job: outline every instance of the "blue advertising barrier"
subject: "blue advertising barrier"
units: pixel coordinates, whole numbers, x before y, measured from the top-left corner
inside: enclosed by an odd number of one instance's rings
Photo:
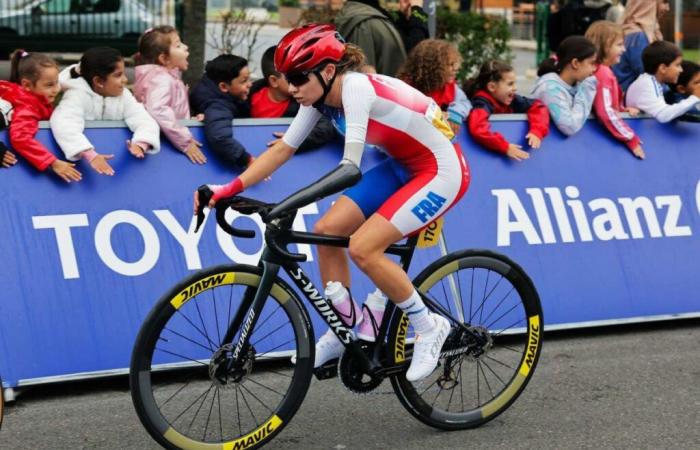
[[[0,278],[4,290],[0,307],[0,370],[6,387],[125,372],[136,333],[153,303],[174,283],[197,269],[225,262],[256,264],[263,244],[259,232],[254,240],[231,239],[209,219],[199,234],[193,234],[192,191],[203,182],[222,183],[233,176],[212,159],[204,166],[194,165],[164,142],[162,152],[139,161],[129,155],[123,143],[130,135],[121,123],[100,123],[86,131],[99,152],[114,154],[115,177],[99,176],[81,162],[82,182],[66,184],[50,173],[38,173],[24,162],[0,173],[0,257],[3,262]],[[700,285],[695,258],[700,252],[700,147],[700,125],[684,123],[661,125],[647,118],[629,121],[642,138],[648,159],[639,162],[592,121],[571,139],[553,131],[529,160],[518,163],[478,147],[464,132],[459,139],[471,167],[472,181],[467,195],[446,217],[444,234],[448,249],[491,248],[515,258],[532,277],[541,295],[547,329],[700,315]],[[274,202],[318,178],[339,163],[341,146],[331,146],[292,158],[272,179],[248,190],[246,195]],[[235,136],[256,154],[287,122],[255,122],[237,124]],[[493,127],[514,142],[522,142],[528,126],[522,117],[509,116],[495,122]],[[294,227],[308,231],[331,203],[326,199],[301,210]],[[440,255],[438,247],[417,251],[411,276]],[[374,288],[355,269],[353,293],[360,300]],[[314,249],[300,244],[296,250],[310,255],[304,269],[318,282]],[[259,219],[232,215],[238,227],[260,230]],[[48,129],[43,128],[37,137],[57,154],[61,154]],[[363,171],[377,163],[383,156],[372,148],[363,159]],[[201,127],[191,127],[196,137],[203,140]],[[313,317],[318,332],[322,329],[319,317]]]

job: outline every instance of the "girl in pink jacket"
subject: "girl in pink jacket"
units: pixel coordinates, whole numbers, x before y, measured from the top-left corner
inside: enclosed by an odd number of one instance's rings
[[[625,144],[635,157],[643,160],[645,156],[640,139],[621,117],[620,112],[627,112],[634,116],[640,112],[634,108],[625,108],[623,101],[624,95],[610,66],[618,63],[625,50],[623,30],[621,26],[608,21],[597,21],[590,26],[585,35],[597,48],[597,57],[598,67],[594,74],[597,80],[597,90],[593,105],[593,109],[598,119],[615,138]]]
[[[182,42],[176,30],[170,26],[160,26],[145,31],[138,43],[139,51],[137,58],[139,64],[135,71],[136,78],[134,92],[136,99],[144,104],[145,108],[158,123],[162,131],[175,148],[181,151],[195,164],[203,164],[207,161],[200,148],[201,144],[194,139],[188,128],[177,121],[190,118],[190,112],[187,87],[181,79],[182,71],[188,70],[188,47]]]

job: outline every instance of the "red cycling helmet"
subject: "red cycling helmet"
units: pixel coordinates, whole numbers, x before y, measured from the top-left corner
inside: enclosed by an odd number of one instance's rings
[[[308,24],[290,31],[282,38],[277,46],[274,57],[275,70],[284,74],[292,72],[308,72],[324,62],[339,62],[345,52],[345,46],[344,41],[333,25]]]

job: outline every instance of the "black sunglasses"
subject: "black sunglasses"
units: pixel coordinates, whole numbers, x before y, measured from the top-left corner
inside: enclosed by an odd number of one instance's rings
[[[310,80],[309,75],[312,71],[302,71],[298,72],[291,72],[283,75],[288,82],[296,87],[299,87],[309,82]]]

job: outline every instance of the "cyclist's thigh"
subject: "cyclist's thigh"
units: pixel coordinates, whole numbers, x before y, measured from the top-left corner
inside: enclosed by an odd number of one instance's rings
[[[337,236],[349,236],[355,232],[365,221],[365,217],[360,208],[353,200],[342,194],[331,207],[319,220],[314,228],[315,233],[336,235]]]

